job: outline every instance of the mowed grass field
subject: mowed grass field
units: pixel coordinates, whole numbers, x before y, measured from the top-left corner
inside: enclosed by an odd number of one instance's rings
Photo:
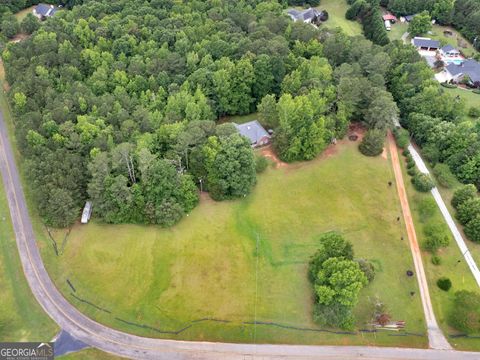
[[[442,87],[445,91],[449,93],[453,96],[459,96],[465,100],[467,112],[469,108],[474,107],[480,108],[480,94],[476,94],[471,91],[468,90],[464,90],[459,88],[453,89]]]
[[[56,333],[58,329],[54,322],[45,314],[34,298],[29,288],[25,278],[23,272],[10,219],[10,215],[2,181],[0,180],[0,287],[1,291],[0,300],[0,341],[50,341]]]
[[[321,10],[326,10],[329,14],[329,18],[327,22],[325,22],[324,26],[332,28],[340,27],[347,35],[352,36],[358,35],[362,34],[362,27],[360,23],[356,21],[350,21],[345,18],[345,14],[349,6],[345,0],[322,0],[317,8]]]
[[[64,252],[57,257],[45,233],[37,226],[43,255],[49,273],[69,301],[90,317],[115,328],[139,335],[177,339],[242,342],[302,344],[360,344],[425,347],[427,342],[426,336],[393,336],[392,332],[376,334],[339,335],[300,329],[319,329],[312,321],[312,290],[307,278],[307,262],[316,250],[318,234],[333,230],[341,232],[353,243],[356,256],[372,260],[377,268],[377,277],[361,294],[361,300],[355,310],[358,320],[357,329],[368,328],[372,314],[371,301],[377,297],[386,304],[393,320],[405,320],[408,332],[425,335],[425,327],[419,295],[411,296],[410,291],[418,292],[416,279],[405,276],[406,270],[414,268],[407,241],[400,240],[405,231],[403,224],[397,221],[400,211],[396,189],[387,185],[393,178],[389,161],[382,157],[366,158],[357,151],[358,143],[348,142],[337,146],[334,153],[311,162],[292,165],[279,169],[270,168],[260,176],[254,192],[243,200],[217,203],[204,197],[198,207],[178,225],[170,229],[129,225],[104,225],[93,222],[85,226],[74,226],[66,242]],[[53,234],[57,242],[63,242],[65,231],[58,231]],[[255,321],[294,327],[290,329],[264,324],[251,325]],[[76,292],[66,283],[68,278]],[[183,330],[177,334],[166,333]]]
[[[441,265],[433,265],[431,261],[432,256],[429,252],[423,251],[422,253],[423,261],[429,285],[429,289],[437,321],[452,346],[459,350],[465,350],[480,351],[480,338],[451,338],[450,335],[458,334],[458,331],[452,328],[448,325],[447,320],[454,309],[453,301],[455,292],[461,290],[466,290],[479,292],[480,290],[469,268],[450,231],[448,230],[450,241],[450,245],[446,248],[440,250],[437,255],[441,258]],[[410,180],[411,178],[406,172],[405,165],[402,169],[418,240],[421,245],[425,240],[423,229],[425,225],[421,220],[419,213],[419,206],[422,200],[428,198],[433,198],[430,192],[426,193],[421,193],[415,190]],[[451,279],[452,283],[452,288],[447,292],[440,290],[435,282],[441,277],[447,277]],[[453,191],[438,187],[444,200],[452,215],[455,214],[450,205],[450,202]],[[434,214],[431,219],[432,221],[442,223],[447,226],[437,206]],[[467,240],[467,245],[474,255],[480,253],[480,246]],[[476,256],[477,264],[480,264],[480,256]]]

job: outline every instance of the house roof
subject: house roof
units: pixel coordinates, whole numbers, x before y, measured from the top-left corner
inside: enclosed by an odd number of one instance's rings
[[[427,38],[415,37],[412,41],[414,46],[418,47],[437,48],[437,49],[440,48],[440,42],[436,40],[434,40]]]
[[[394,20],[392,21],[397,21],[396,15],[395,17],[393,14],[387,14],[383,15],[383,17],[384,22],[385,21],[389,21]]]
[[[456,48],[449,44],[441,48],[442,51],[446,53],[447,52],[453,52],[451,51],[459,52]]]
[[[264,136],[271,137],[268,133],[257,120],[256,120],[242,124],[238,124],[234,123],[234,125],[242,136],[249,138],[251,144],[258,143]]]
[[[480,63],[473,59],[469,59],[464,61],[461,65],[457,65],[453,63],[449,64],[446,68],[449,73],[453,76],[462,74],[464,75],[468,75],[473,82],[480,81]]]
[[[305,10],[301,11],[295,9],[291,9],[287,10],[287,13],[295,20],[303,20],[301,21],[311,20],[318,16],[319,16],[323,13],[313,8],[310,8]]]
[[[38,4],[35,8],[36,13],[42,16],[47,17],[54,15],[57,10],[57,9],[55,6],[47,4]]]

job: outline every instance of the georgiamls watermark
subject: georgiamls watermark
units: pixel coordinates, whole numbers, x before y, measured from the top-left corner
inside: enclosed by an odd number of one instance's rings
[[[0,360],[54,360],[54,343],[26,342],[12,342],[10,343],[0,343]]]

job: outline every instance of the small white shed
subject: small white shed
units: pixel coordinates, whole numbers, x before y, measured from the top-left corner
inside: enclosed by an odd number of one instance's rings
[[[92,203],[89,201],[87,201],[82,213],[81,222],[83,224],[87,224],[90,219],[92,211]]]

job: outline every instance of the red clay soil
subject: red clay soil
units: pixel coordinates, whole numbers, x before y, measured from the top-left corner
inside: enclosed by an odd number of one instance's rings
[[[271,160],[275,163],[275,168],[281,168],[286,167],[289,165],[288,164],[280,160],[275,153],[272,148],[270,144],[269,146],[268,146],[261,148],[260,153],[265,157]]]

